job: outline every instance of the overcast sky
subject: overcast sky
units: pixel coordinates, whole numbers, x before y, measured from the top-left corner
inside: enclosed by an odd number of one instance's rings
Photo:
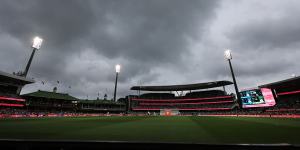
[[[58,86],[58,92],[67,92],[79,98],[96,99],[98,91],[101,98],[106,92],[110,99],[113,94],[115,75],[114,65],[121,64],[121,72],[119,76],[118,97],[135,93],[129,90],[131,86],[140,85],[186,84],[219,80],[231,80],[228,63],[223,59],[223,51],[228,48],[233,52],[233,65],[240,90],[258,85],[288,78],[293,74],[300,75],[299,65],[300,51],[300,0],[215,0],[92,0],[27,0],[0,0],[0,70],[11,73],[24,69],[32,50],[30,46],[33,37],[37,35],[43,38],[44,42],[41,49],[37,51],[29,71],[28,77],[35,79],[36,83],[24,87],[22,94],[38,90],[52,90],[54,86]],[[45,85],[40,83],[45,80]]]

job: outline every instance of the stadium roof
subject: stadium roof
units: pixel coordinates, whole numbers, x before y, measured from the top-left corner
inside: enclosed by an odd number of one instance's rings
[[[294,87],[298,86],[299,88],[300,84],[300,76],[296,77],[295,77],[279,81],[267,84],[265,84],[258,87],[262,88],[264,87],[268,88],[277,89],[275,88],[290,87]]]
[[[38,91],[31,93],[24,94],[21,96],[30,97],[43,98],[52,99],[67,100],[78,100],[78,99],[74,97],[69,95],[70,94],[64,93],[60,93],[45,91],[38,90]]]
[[[2,71],[0,71],[0,82],[3,84],[7,83],[8,84],[16,84],[23,85],[27,84],[34,83],[34,80],[24,77],[15,75],[14,74],[10,74]]]
[[[131,90],[151,91],[187,91],[192,90],[205,89],[219,87],[234,84],[230,81],[226,81],[225,80],[221,81],[208,82],[202,83],[191,84],[179,85],[174,85],[156,86],[135,86],[131,87]]]

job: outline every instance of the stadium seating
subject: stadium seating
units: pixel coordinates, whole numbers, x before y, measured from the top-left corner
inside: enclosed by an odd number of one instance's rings
[[[81,112],[99,112],[97,113],[106,112],[125,112],[125,103],[109,101],[110,100],[80,100],[79,102],[78,100],[77,108],[78,108],[77,110]]]
[[[232,110],[234,102],[234,98],[233,95],[227,95],[224,91],[218,90],[208,90],[206,91],[200,91],[187,93],[185,96],[177,96],[176,98],[174,94],[166,93],[150,93],[144,94],[138,97],[132,98],[130,99],[131,105],[133,111],[158,111],[162,109],[176,109],[182,111],[225,111]]]

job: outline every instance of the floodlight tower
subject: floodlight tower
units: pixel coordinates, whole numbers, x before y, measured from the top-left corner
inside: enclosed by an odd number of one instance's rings
[[[33,45],[32,46],[33,50],[29,60],[23,73],[22,76],[26,77],[28,72],[31,65],[32,60],[34,56],[36,50],[40,49],[41,45],[42,45],[43,39],[39,38],[40,37],[35,37],[33,41]]]
[[[116,102],[116,98],[117,86],[118,79],[118,75],[120,71],[121,67],[118,63],[115,67],[116,73],[115,85],[114,94],[114,102]]]
[[[242,103],[238,88],[236,81],[234,72],[232,66],[231,61],[232,57],[231,50],[227,49],[226,51],[225,49],[224,56],[226,60],[228,60],[231,72],[232,77],[234,84],[236,94],[238,102],[240,108],[242,108]]]

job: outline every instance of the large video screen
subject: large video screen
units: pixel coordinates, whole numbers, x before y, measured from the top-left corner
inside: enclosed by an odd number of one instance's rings
[[[240,92],[240,94],[242,102],[243,108],[264,107],[270,107],[275,105],[276,103],[272,92],[271,89],[267,88],[262,88],[260,89],[253,89]]]

